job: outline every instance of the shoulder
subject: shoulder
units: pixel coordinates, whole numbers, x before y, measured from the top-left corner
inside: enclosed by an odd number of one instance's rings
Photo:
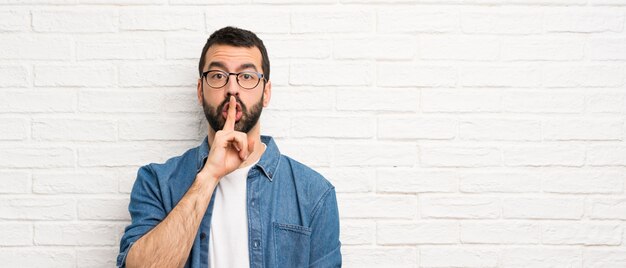
[[[161,163],[150,163],[140,167],[138,171],[138,179],[142,175],[151,175],[153,179],[161,183],[166,182],[176,176],[171,176],[183,170],[189,170],[189,168],[196,166],[197,158],[197,153],[198,147],[197,147],[186,150],[182,155],[174,156]]]
[[[334,186],[322,175],[313,169],[306,165],[290,157],[285,155],[281,155],[281,165],[285,164],[293,175],[295,181],[301,183],[318,190],[325,191],[330,189],[334,189]]]

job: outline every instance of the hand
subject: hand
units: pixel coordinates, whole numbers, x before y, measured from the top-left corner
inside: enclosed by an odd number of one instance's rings
[[[207,160],[205,165],[199,174],[202,174],[218,180],[225,175],[231,172],[241,165],[253,151],[254,147],[254,141],[248,143],[247,134],[239,131],[235,131],[234,127],[236,119],[236,101],[234,96],[230,96],[229,105],[226,121],[223,129],[216,132],[213,140]]]

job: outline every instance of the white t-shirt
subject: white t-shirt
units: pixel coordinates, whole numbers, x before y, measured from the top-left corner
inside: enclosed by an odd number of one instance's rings
[[[221,179],[215,189],[214,193],[215,197],[209,239],[209,263],[211,268],[238,267],[249,267],[248,236],[248,227],[246,202],[247,184],[247,175],[249,171],[258,161],[243,168],[237,169],[226,175]]]

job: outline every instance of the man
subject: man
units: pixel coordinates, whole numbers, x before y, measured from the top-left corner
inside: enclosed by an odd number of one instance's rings
[[[341,266],[338,212],[334,187],[319,174],[308,167],[280,153],[273,139],[268,136],[261,136],[259,119],[262,109],[268,105],[271,97],[270,64],[263,42],[252,32],[232,27],[226,27],[213,33],[207,41],[200,58],[197,94],[209,124],[208,135],[200,145],[161,164],[150,164],[140,168],[132,190],[129,207],[132,223],[125,228],[116,265],[123,267],[333,267]]]

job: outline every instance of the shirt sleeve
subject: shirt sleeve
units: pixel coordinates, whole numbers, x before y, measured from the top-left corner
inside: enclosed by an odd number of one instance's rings
[[[339,239],[340,230],[338,210],[336,196],[334,186],[326,191],[317,205],[313,212],[313,218],[311,226],[312,230],[310,244],[311,244],[310,261],[309,267],[341,267],[342,263],[342,258],[340,250],[341,246]]]
[[[167,215],[162,201],[160,188],[156,176],[151,167],[148,165],[141,167],[138,171],[137,178],[132,188],[130,202],[128,207],[131,218],[131,224],[126,227],[120,242],[120,251],[117,258],[117,267],[125,267],[126,259],[128,253],[132,245],[139,239],[162,221]]]

